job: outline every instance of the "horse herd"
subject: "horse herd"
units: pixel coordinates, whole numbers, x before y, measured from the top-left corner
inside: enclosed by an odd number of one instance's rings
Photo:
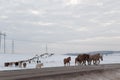
[[[88,54],[84,53],[86,54],[79,54],[75,59],[75,65],[79,64],[77,65],[81,64],[79,65],[93,65],[91,64],[96,65],[100,64],[100,61],[103,61],[103,57],[100,53],[92,54]],[[33,62],[34,62],[38,63],[36,64],[36,68],[41,68],[43,66],[43,62],[42,64],[40,60],[39,61],[39,56],[36,56],[32,58],[31,59],[18,61],[14,62],[5,62],[4,65],[6,67],[13,66],[14,64],[15,67],[26,68],[28,62],[29,64]],[[66,57],[68,58],[64,58],[63,63],[64,61],[64,66],[70,66],[71,57]]]
[[[75,59],[75,66],[76,64],[87,65],[93,65],[91,64],[96,65],[100,64],[100,60],[103,61],[103,56],[99,53],[95,53],[97,54],[79,54]],[[70,66],[71,57],[66,57],[68,58],[64,58],[63,63],[64,61],[64,66]]]
[[[26,68],[27,65],[31,63],[37,63],[36,66],[36,68],[41,68],[43,65],[43,63],[41,63],[40,58],[44,58],[44,55],[45,57],[46,59],[47,57],[45,55],[49,55],[47,56],[49,57],[55,54],[51,53],[51,54],[46,53],[42,53],[44,54],[38,55],[36,54],[35,56],[31,58],[26,60],[22,60],[13,62],[5,62],[4,65],[6,67],[13,66],[23,68],[21,67]]]
[[[26,60],[22,60],[14,62],[5,62],[4,65],[6,67],[13,66],[21,68],[26,68],[27,64],[29,63],[29,64],[33,62],[36,63],[37,63],[36,66],[36,68],[41,68],[42,65],[43,67],[43,63],[40,62],[42,61],[40,61],[38,56],[36,56],[34,57]]]

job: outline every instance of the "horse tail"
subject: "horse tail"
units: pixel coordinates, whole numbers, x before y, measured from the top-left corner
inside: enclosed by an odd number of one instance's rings
[[[66,63],[66,58],[63,60],[65,66]]]

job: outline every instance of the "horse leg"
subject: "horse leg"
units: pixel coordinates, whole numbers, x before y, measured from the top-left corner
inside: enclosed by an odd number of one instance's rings
[[[64,60],[64,66],[66,66],[66,62]]]
[[[70,62],[68,62],[68,66],[70,66]]]
[[[100,60],[98,60],[98,64],[100,64]]]
[[[93,62],[94,66],[96,62],[94,59]]]
[[[88,61],[88,65],[91,65],[90,61],[88,59],[87,63]]]
[[[86,62],[82,61],[82,65],[85,65],[85,63]]]
[[[91,63],[92,64],[94,65],[94,60],[92,60]]]
[[[77,62],[75,59],[75,67],[77,63]]]
[[[76,63],[75,61],[75,65],[76,67]]]
[[[89,60],[89,64],[90,66],[92,61],[90,60]]]
[[[66,63],[63,65],[66,66]]]
[[[84,60],[84,65],[86,65],[86,60]]]
[[[64,66],[66,66],[66,63],[64,61]]]
[[[98,60],[97,59],[96,64],[100,64],[100,60]]]
[[[75,66],[76,66],[81,63],[78,62],[75,62]]]
[[[81,61],[81,64],[84,65],[84,61]]]
[[[97,64],[98,60],[95,60],[95,65],[99,64],[98,63]]]

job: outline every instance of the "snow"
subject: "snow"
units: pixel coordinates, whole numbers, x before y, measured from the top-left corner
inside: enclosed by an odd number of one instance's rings
[[[23,60],[27,60],[31,58],[35,57],[36,54],[0,54],[0,71],[7,70],[16,70],[20,69],[18,70],[23,69],[28,69],[35,68],[35,67],[37,63],[36,62],[28,63],[27,62],[27,67],[25,68],[16,67],[14,66],[4,67],[4,63],[7,62],[13,62]],[[51,55],[47,54],[43,56],[40,58],[40,60],[43,64],[44,66],[41,68],[49,67],[53,67],[64,66],[63,61],[64,58],[68,57],[68,55],[60,54],[56,54],[49,56]],[[120,63],[120,54],[116,54],[115,52],[115,54],[105,55],[103,57],[103,61],[101,61],[101,64],[114,63]],[[71,56],[71,65],[75,65],[74,61],[76,56]]]
[[[120,54],[118,53],[113,53],[115,54],[105,55],[104,54],[103,61],[101,61],[101,64],[114,63],[120,63]]]

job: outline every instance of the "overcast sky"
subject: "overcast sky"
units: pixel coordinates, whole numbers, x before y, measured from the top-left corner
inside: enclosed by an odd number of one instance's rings
[[[45,47],[47,43],[48,47],[48,51],[51,52],[55,53],[84,52],[94,51],[105,50],[120,50],[120,0],[0,0],[0,30],[3,34],[4,31],[7,35],[6,40],[7,53],[11,53],[11,40],[15,40],[15,53],[31,53],[40,54],[44,52],[45,52]],[[0,52],[3,52],[3,39],[2,42],[2,48]]]

